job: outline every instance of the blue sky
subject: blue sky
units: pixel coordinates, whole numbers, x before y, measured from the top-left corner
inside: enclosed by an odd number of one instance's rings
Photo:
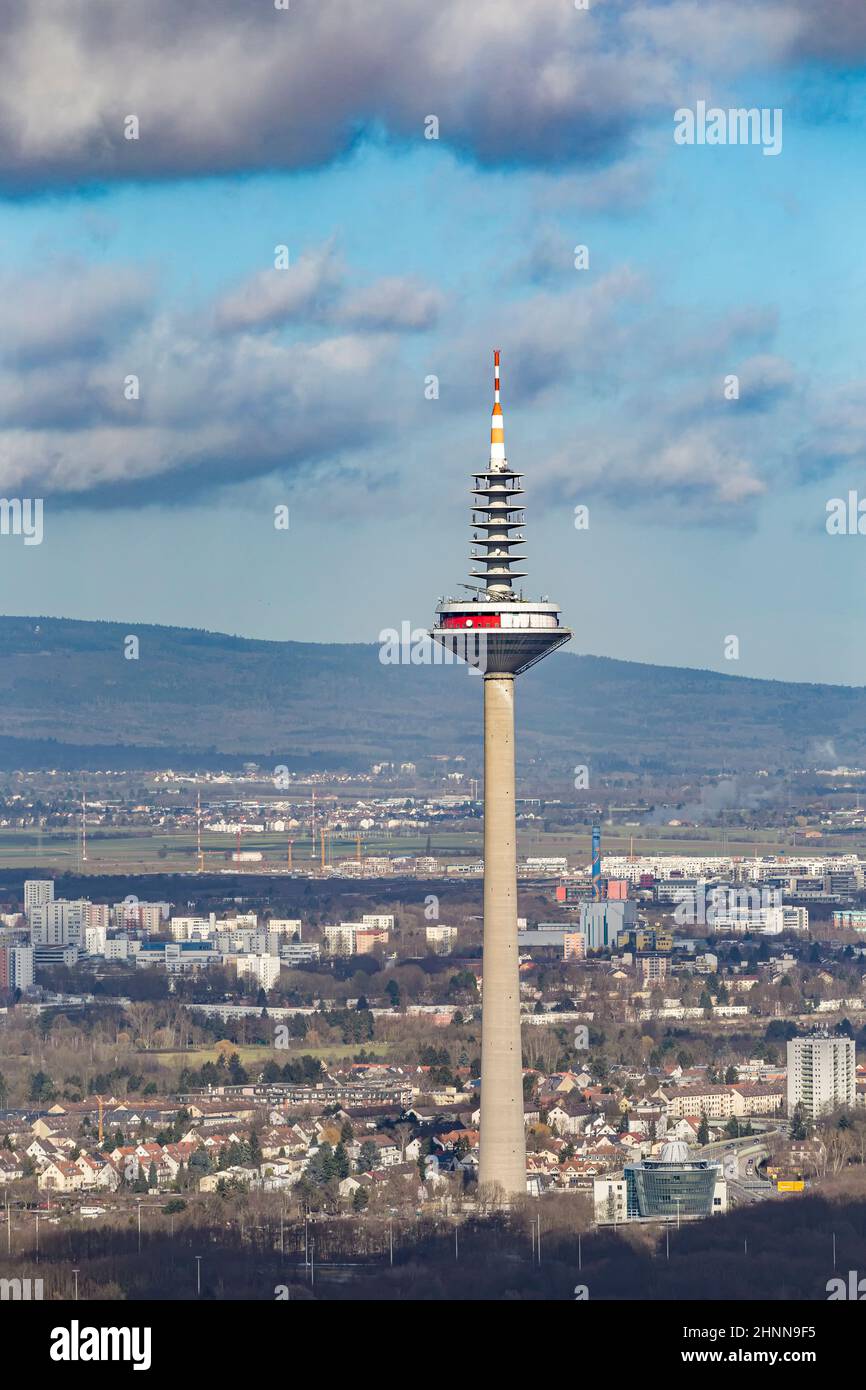
[[[101,6],[35,4],[18,7],[21,85],[0,96],[0,486],[3,495],[45,498],[45,541],[38,547],[0,536],[3,612],[198,626],[269,638],[374,642],[383,627],[429,623],[435,599],[469,576],[469,474],[486,461],[492,347],[501,347],[508,460],[526,474],[528,589],[557,597],[582,652],[785,679],[866,684],[866,651],[858,639],[866,537],[826,534],[826,500],[866,486],[864,76],[866,30],[857,5],[842,4],[832,39],[804,4],[599,4],[586,16],[558,0],[437,7],[331,0],[274,17],[223,2],[189,7],[188,28],[166,35],[157,22],[168,0],[157,0],[131,39]],[[696,102],[783,109],[783,151],[770,158],[755,146],[683,147],[673,143],[673,112]],[[47,114],[58,56],[88,99]],[[383,48],[389,24],[412,54],[390,63],[368,34],[376,10]],[[141,111],[139,142],[117,138],[119,120]],[[424,140],[426,114],[440,112],[440,139]],[[290,506],[290,531],[274,530],[273,508]],[[739,374],[740,400],[724,401],[723,379]],[[141,399],[124,401],[123,379],[138,374]],[[589,530],[573,528],[575,504],[590,506]],[[574,270],[574,245],[589,246],[590,269]],[[277,244],[289,246],[289,270],[272,268]],[[724,660],[724,639],[739,636],[740,660]],[[439,399],[424,399],[427,375],[440,378]],[[134,42],[135,78],[120,59]]]

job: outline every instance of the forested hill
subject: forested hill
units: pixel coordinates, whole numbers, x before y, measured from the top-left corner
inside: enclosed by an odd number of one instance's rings
[[[2,617],[0,621],[0,766],[9,767],[145,767],[231,764],[267,758],[301,770],[324,764],[358,770],[379,759],[415,761],[436,753],[478,753],[481,682],[460,666],[383,665],[376,645],[268,642],[188,629],[42,618]],[[518,684],[520,756],[567,768],[584,761],[602,767],[639,767],[690,771],[769,769],[866,761],[866,689],[756,680],[705,671],[652,666],[563,651],[527,673]],[[138,659],[125,658],[125,642],[132,633],[139,641]]]

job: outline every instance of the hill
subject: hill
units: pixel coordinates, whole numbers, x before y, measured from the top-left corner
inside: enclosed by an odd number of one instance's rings
[[[414,761],[438,753],[478,755],[480,745],[480,681],[458,666],[382,665],[377,646],[262,641],[190,629],[44,618],[0,617],[0,767],[130,767],[236,765],[245,759],[270,760],[300,771],[326,764],[356,770],[378,759]],[[866,689],[748,679],[714,672],[640,664],[563,651],[527,673],[519,683],[520,756],[567,770],[580,762],[600,767],[687,771],[795,768],[829,760],[861,765],[866,761]],[[124,658],[124,640],[131,631],[140,639],[138,660]]]

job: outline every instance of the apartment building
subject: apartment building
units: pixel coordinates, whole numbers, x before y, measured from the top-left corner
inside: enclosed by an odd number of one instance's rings
[[[787,1045],[787,1097],[789,1114],[799,1105],[807,1117],[812,1119],[840,1107],[853,1107],[855,1099],[855,1043],[847,1037],[815,1036],[792,1038]]]

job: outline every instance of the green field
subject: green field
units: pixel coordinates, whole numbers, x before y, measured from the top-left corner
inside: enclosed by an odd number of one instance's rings
[[[87,863],[82,863],[78,838],[69,832],[55,833],[5,829],[0,832],[0,868],[35,868],[61,873],[162,873],[194,872],[198,868],[195,835],[149,830],[95,831],[87,837]],[[862,833],[824,835],[807,840],[802,831],[733,829],[725,833],[717,828],[654,826],[627,828],[602,825],[602,853],[615,854],[691,853],[750,855],[866,852],[866,836]],[[518,833],[519,856],[566,856],[572,866],[586,865],[590,857],[590,830],[554,832],[533,829]],[[480,824],[470,830],[431,833],[430,852],[446,862],[482,856],[483,838]],[[257,833],[243,838],[241,849],[262,851],[263,862],[242,865],[244,873],[281,871],[287,868],[287,836]],[[362,840],[362,855],[394,857],[423,855],[427,848],[427,834],[408,836],[374,836]],[[204,869],[211,873],[235,867],[230,857],[237,844],[232,835],[203,835]],[[313,849],[308,835],[293,842],[293,867],[318,868],[321,862],[320,844]],[[356,840],[333,836],[327,858],[330,864],[356,859]]]

